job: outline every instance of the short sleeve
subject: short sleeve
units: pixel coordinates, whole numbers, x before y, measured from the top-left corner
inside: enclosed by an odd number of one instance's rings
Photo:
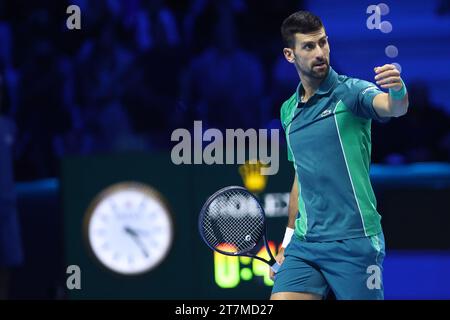
[[[379,94],[384,93],[376,85],[370,82],[362,80],[352,79],[348,85],[350,99],[346,104],[353,113],[358,116],[364,118],[368,119],[372,119],[381,122],[386,122],[391,118],[387,117],[380,117],[376,112],[373,106],[373,99]]]
[[[288,139],[288,133],[286,131],[286,127],[282,121],[282,126],[285,133],[286,142],[287,146],[287,157],[289,161],[293,162],[294,160],[293,161],[293,156]]]
[[[292,162],[294,161],[292,152],[290,147],[288,143],[287,145],[287,156],[288,160]]]
[[[291,148],[289,143],[287,129],[291,120],[293,112],[297,106],[296,95],[297,94],[293,94],[288,100],[284,102],[281,108],[280,113],[280,118],[282,127],[285,133],[285,136],[287,144],[287,157],[289,161],[293,162],[295,160],[294,159]]]

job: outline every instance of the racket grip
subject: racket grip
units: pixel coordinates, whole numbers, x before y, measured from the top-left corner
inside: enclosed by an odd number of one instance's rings
[[[280,264],[277,262],[275,262],[271,267],[272,271],[275,273],[277,273],[281,265],[282,264]]]

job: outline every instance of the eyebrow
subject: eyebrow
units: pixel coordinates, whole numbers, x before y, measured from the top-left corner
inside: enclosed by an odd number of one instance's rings
[[[314,44],[315,42],[313,41],[304,41],[306,42],[301,42],[301,46],[303,46],[307,44]],[[322,37],[317,41],[318,43],[319,42],[324,39],[326,39],[329,37],[326,35]]]

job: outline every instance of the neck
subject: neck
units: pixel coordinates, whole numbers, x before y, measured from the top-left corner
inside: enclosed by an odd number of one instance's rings
[[[324,79],[318,79],[307,76],[300,73],[299,74],[299,75],[304,91],[303,101],[307,101],[310,97],[314,95],[315,91],[320,87],[320,85]]]

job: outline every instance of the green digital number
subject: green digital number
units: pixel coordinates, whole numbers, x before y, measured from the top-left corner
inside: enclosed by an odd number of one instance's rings
[[[238,257],[229,256],[214,252],[214,269],[215,281],[218,286],[222,288],[235,288],[240,282],[240,266]],[[220,250],[221,245],[217,246]]]

